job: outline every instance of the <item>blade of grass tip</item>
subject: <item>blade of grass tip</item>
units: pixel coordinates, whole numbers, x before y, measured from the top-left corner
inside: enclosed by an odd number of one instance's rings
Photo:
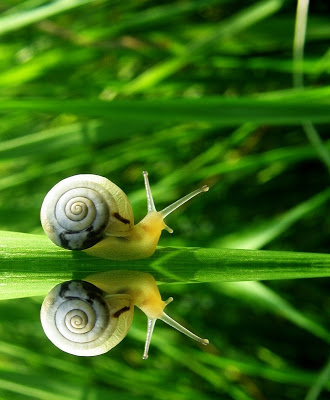
[[[212,242],[212,247],[219,247],[243,249],[260,249],[285,232],[293,225],[309,214],[328,202],[330,198],[330,188],[328,188],[294,207],[278,217],[271,219],[264,223],[253,226],[253,225],[248,228],[223,237]]]
[[[329,359],[325,366],[321,371],[315,383],[310,389],[307,394],[305,398],[305,400],[317,400],[321,392],[329,381],[330,379],[330,357]]]
[[[309,0],[298,0],[297,4],[295,28],[293,47],[293,84],[295,88],[303,88],[304,84],[303,75],[304,47],[305,43],[308,14],[309,4]],[[315,148],[318,153],[321,160],[324,164],[329,174],[330,174],[330,154],[324,145],[317,131],[311,121],[304,121],[302,125],[308,139]]]
[[[168,77],[190,63],[198,55],[204,53],[217,41],[225,37],[227,38],[238,33],[275,13],[281,8],[284,2],[281,0],[269,0],[267,1],[262,1],[247,8],[239,12],[225,21],[222,21],[212,34],[212,35],[196,43],[188,44],[184,53],[176,58],[167,60],[150,68],[150,69],[144,72],[121,89],[121,94],[131,94],[139,92],[151,87]]]
[[[43,5],[34,9],[21,12],[0,17],[0,36],[6,33],[14,31],[44,19],[69,10],[86,4],[91,3],[96,0],[58,0],[53,2]]]

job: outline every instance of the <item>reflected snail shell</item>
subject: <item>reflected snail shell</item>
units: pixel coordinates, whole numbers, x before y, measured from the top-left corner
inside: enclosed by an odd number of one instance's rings
[[[125,337],[132,322],[134,312],[134,308],[128,295],[109,296],[94,285],[85,281],[74,280],[62,283],[51,290],[44,300],[41,310],[41,320],[42,326],[48,338],[60,349],[71,354],[81,356],[93,356],[102,354],[108,351],[115,346]]]

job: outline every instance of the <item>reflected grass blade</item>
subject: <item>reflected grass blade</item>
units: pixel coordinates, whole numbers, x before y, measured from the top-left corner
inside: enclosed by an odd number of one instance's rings
[[[130,270],[137,270],[151,273],[159,283],[178,282],[183,282],[187,283],[279,279],[287,279],[330,276],[330,255],[324,254],[265,251],[173,247],[159,248],[152,257],[146,259],[129,261],[113,261],[91,257],[80,251],[73,252],[61,249],[52,244],[47,237],[40,235],[33,235],[1,231],[0,236],[0,299],[15,298],[46,294],[55,285],[66,280],[75,279],[81,279],[93,273],[117,269]]]

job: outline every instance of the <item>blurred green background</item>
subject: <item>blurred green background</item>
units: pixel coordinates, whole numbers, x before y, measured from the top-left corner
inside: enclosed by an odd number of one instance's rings
[[[329,127],[314,115],[321,106],[329,106],[330,38],[330,5],[323,1],[313,1],[309,8],[304,60],[297,50],[294,62],[293,55],[297,1],[265,1],[192,0],[170,1],[134,0],[122,1],[62,0],[51,2],[40,0],[15,1],[3,0],[0,8],[0,230],[43,234],[39,220],[40,207],[44,196],[54,184],[65,177],[80,173],[94,173],[108,177],[125,191],[131,201],[137,221],[145,215],[146,203],[141,171],[148,170],[156,205],[159,209],[204,183],[212,189],[167,219],[175,234],[162,233],[161,246],[221,247],[328,253],[330,229],[327,151],[329,147]],[[0,399],[161,399],[185,400],[189,399],[324,400],[329,398],[329,322],[330,312],[329,279],[303,279],[239,283],[161,285],[162,298],[173,296],[176,301],[168,307],[169,314],[211,342],[204,348],[163,324],[157,323],[148,360],[143,362],[142,356],[147,320],[141,312],[136,311],[132,327],[124,341],[107,354],[94,358],[79,358],[61,352],[46,339],[39,321],[40,298],[26,298],[0,302]],[[175,98],[188,105],[185,118],[175,118],[168,107]],[[206,118],[197,118],[188,106],[193,99],[204,108]],[[219,98],[219,110],[207,113],[209,97]],[[267,117],[254,105],[256,100],[265,101]],[[127,114],[114,110],[111,104],[127,104]],[[160,101],[162,105],[152,111],[147,107]],[[304,31],[302,17],[298,22],[298,32]],[[234,107],[232,112],[225,105],[228,100]],[[306,89],[302,90],[302,75]]]

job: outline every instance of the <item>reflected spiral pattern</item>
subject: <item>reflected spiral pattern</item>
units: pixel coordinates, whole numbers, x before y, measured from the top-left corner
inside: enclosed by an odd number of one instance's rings
[[[102,354],[108,351],[119,343],[125,336],[131,324],[134,312],[134,308],[128,295],[122,294],[110,296],[88,281],[76,280],[64,282],[54,287],[44,299],[41,309],[41,322],[45,333],[51,342],[60,349],[68,353],[80,356],[93,356]]]
[[[69,281],[57,286],[49,293],[44,302],[41,318],[42,324],[45,331],[50,340],[58,347],[66,351],[68,347],[87,345],[87,348],[92,348],[99,345],[108,338],[104,335],[108,328],[110,317],[109,307],[103,298],[103,292],[95,286],[88,282],[76,280],[77,281]]]

